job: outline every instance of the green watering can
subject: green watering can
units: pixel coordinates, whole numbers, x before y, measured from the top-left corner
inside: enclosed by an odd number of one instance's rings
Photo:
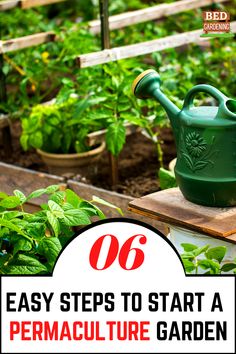
[[[152,97],[156,99],[165,109],[169,117],[173,129],[177,150],[177,161],[175,169],[176,179],[179,187],[186,199],[194,203],[214,207],[236,206],[236,100],[230,99],[213,86],[203,84],[195,86],[187,93],[182,110],[175,106],[163,93],[160,89],[160,78],[158,73],[154,70],[146,70],[136,78],[133,84],[133,91],[136,97],[143,99]],[[193,104],[194,96],[199,92],[204,92],[215,98],[218,103],[218,107],[212,106],[207,106],[195,107]]]

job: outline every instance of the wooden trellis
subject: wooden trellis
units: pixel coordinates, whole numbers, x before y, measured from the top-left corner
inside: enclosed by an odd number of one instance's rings
[[[187,44],[194,43],[200,43],[210,39],[206,37],[199,37],[202,33],[202,29],[199,30],[191,31],[173,35],[162,38],[130,45],[95,52],[81,55],[78,58],[78,63],[80,68],[88,67],[106,63],[117,60],[130,58],[138,56],[152,53],[158,51],[162,51],[166,49],[179,47]],[[236,31],[236,21],[231,23],[231,30],[234,34]]]
[[[154,6],[139,10],[127,12],[109,17],[109,26],[110,30],[120,29],[128,26],[145,22],[158,19],[185,11],[203,7],[211,5],[217,3],[222,3],[228,0],[220,0],[216,1],[210,0],[181,0],[176,2],[166,4],[162,4]],[[89,22],[89,27],[91,32],[95,34],[100,33],[100,20],[94,20]]]
[[[123,28],[131,25],[149,21],[150,20],[156,20],[166,16],[176,14],[181,12],[206,6],[217,3],[222,3],[229,0],[181,0],[173,3],[157,5],[145,9],[129,12],[109,17],[109,31],[116,29]],[[52,31],[47,32],[38,33],[5,41],[0,41],[0,53],[4,53],[33,46],[51,41],[57,40],[58,39]],[[69,1],[67,0],[9,0],[0,2],[0,12],[17,6],[24,8],[27,8],[21,4],[26,3],[32,4],[26,7],[38,6],[40,1],[44,5],[54,2]],[[101,25],[101,20],[93,20],[88,23],[88,27],[92,33],[96,34],[100,33]]]

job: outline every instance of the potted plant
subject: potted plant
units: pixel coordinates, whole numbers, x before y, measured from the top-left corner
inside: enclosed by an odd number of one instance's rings
[[[81,98],[76,94],[70,80],[64,79],[65,84],[60,91],[54,100],[47,104],[42,104],[34,106],[29,116],[22,119],[22,133],[20,141],[24,151],[34,147],[42,158],[51,173],[59,174],[59,175],[70,172],[73,173],[78,173],[81,166],[92,164],[98,160],[105,147],[105,143],[90,147],[86,143],[86,138],[88,133],[101,129],[104,125],[103,120],[95,116],[88,113],[89,107],[94,106],[106,99],[103,97],[95,97],[91,94]]]

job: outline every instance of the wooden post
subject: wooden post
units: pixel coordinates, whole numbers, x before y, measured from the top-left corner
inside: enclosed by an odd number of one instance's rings
[[[102,50],[111,48],[110,47],[110,43],[109,24],[108,1],[108,0],[101,0],[99,1],[100,11],[101,31],[101,44]],[[117,185],[118,181],[118,159],[111,154],[111,152],[109,152],[109,162],[111,174],[111,185],[113,186]]]
[[[101,31],[101,43],[102,49],[109,49],[110,47],[110,42],[109,27],[109,23],[108,4],[108,0],[101,0],[99,1],[100,11]]]
[[[12,153],[12,149],[11,136],[10,127],[11,126],[7,125],[2,128],[3,145],[3,149],[6,156],[9,157]],[[0,54],[0,102],[3,102],[7,100],[6,84],[5,79],[5,75],[3,71],[4,60],[2,54]],[[0,108],[0,113],[6,113],[2,111],[1,110]]]

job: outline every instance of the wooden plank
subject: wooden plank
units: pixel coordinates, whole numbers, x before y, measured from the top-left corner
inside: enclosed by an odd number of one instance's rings
[[[120,14],[109,17],[109,26],[110,30],[113,30],[123,28],[132,25],[148,21],[159,19],[165,16],[169,16],[175,14],[185,11],[194,9],[210,5],[214,2],[211,0],[181,0],[179,1],[167,4],[162,4],[135,11]],[[94,20],[89,22],[89,26],[90,32],[95,34],[100,33],[100,20]],[[222,3],[228,0],[217,0],[213,3]]]
[[[129,210],[161,221],[167,224],[172,224],[184,227],[188,229],[193,230],[209,235],[213,237],[222,238],[227,241],[228,237],[236,233],[236,207],[220,208],[214,208],[206,207],[191,203],[185,199],[178,188],[174,188],[151,194],[142,198],[136,199],[129,203]],[[232,242],[236,243],[236,239],[230,238]]]
[[[194,31],[177,34],[158,39],[130,45],[108,49],[101,51],[81,55],[77,57],[79,67],[82,68],[107,63],[113,61],[134,57],[141,55],[149,54],[158,51],[162,51],[166,49],[179,47],[187,44],[194,43],[200,43],[210,39],[206,37],[200,37],[204,30],[200,29]],[[236,31],[236,21],[231,23],[231,31],[235,33]]]
[[[92,146],[101,143],[105,140],[105,136],[107,131],[107,129],[103,129],[98,131],[90,133],[87,136],[86,141],[89,146]],[[127,122],[127,123],[124,124],[126,131],[126,136],[128,136],[134,133],[141,131],[141,128],[133,125],[133,124]]]
[[[31,170],[0,162],[0,191],[4,192],[8,194],[13,194],[14,189],[18,189],[27,195],[31,193],[34,190],[46,187],[53,184],[60,184],[63,189],[67,187],[72,189],[84,199],[91,200],[92,196],[95,195],[122,208],[126,218],[127,217],[144,221],[152,225],[165,234],[167,234],[167,231],[165,227],[161,222],[153,221],[150,219],[142,216],[138,217],[127,211],[128,203],[133,199],[132,197],[109,191],[89,185],[71,180],[65,181],[65,179],[61,177]],[[39,205],[46,202],[48,196],[41,196],[40,198],[32,199],[29,207],[31,211],[36,210]],[[119,215],[116,211],[101,205],[101,208],[105,213],[107,217],[118,217]]]
[[[21,0],[20,5],[20,7],[24,9],[38,6],[49,5],[55,3],[66,1],[67,0]]]
[[[228,241],[232,243],[236,243],[236,234],[233,234],[231,235],[227,237],[226,237],[225,241]]]
[[[132,213],[128,211],[128,203],[132,201],[132,197],[124,195],[114,192],[106,190],[93,186],[71,180],[68,180],[68,188],[72,189],[81,197],[87,200],[91,200],[93,195],[97,196],[121,208],[123,212],[125,217],[127,217],[140,220],[154,226],[160,231],[165,234],[168,233],[165,225],[157,221],[153,221],[149,218],[141,216],[136,216]],[[120,216],[114,208],[114,210],[110,208],[98,204],[98,205],[108,218],[116,217]]]
[[[21,0],[8,0],[4,1],[1,1],[0,4],[0,11],[5,11],[18,6],[20,5]]]
[[[44,188],[50,185],[55,184],[60,184],[65,189],[66,185],[63,178],[56,176],[40,172],[38,172],[4,163],[0,162],[0,191],[4,192],[8,194],[12,194],[15,189],[19,189],[20,190],[27,195],[33,191],[37,189]],[[32,199],[31,202],[32,205],[38,206],[43,203],[47,200],[47,196],[41,196],[40,198]]]
[[[0,2],[0,11],[5,11],[11,9],[15,7],[20,7],[24,9],[38,6],[47,5],[64,1],[67,1],[65,0],[6,0]]]
[[[56,36],[54,32],[41,32],[43,33],[39,33],[13,39],[4,41],[0,41],[0,54],[18,50],[29,47],[38,45],[44,43],[54,41],[55,37]]]

